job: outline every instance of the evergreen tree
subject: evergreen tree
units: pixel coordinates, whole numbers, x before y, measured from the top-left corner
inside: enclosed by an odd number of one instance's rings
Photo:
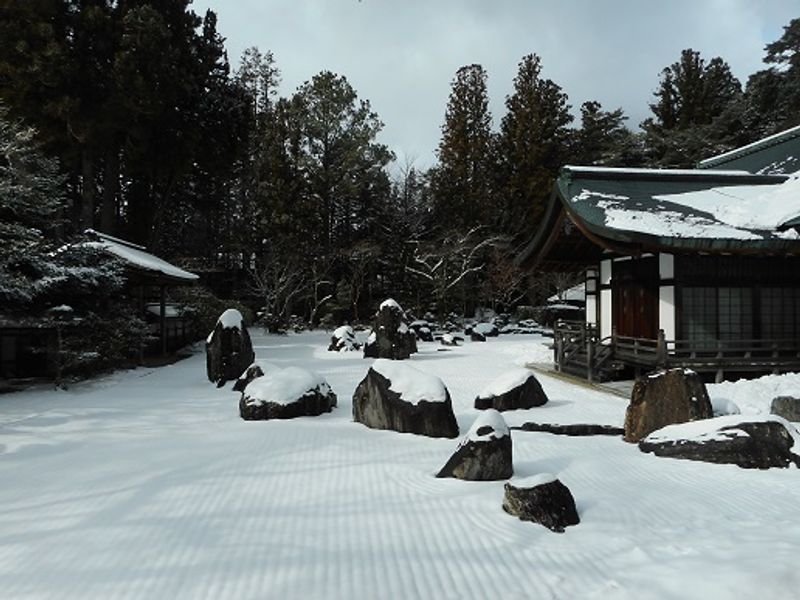
[[[800,124],[800,18],[794,19],[785,28],[780,39],[766,46],[764,62],[773,66],[754,74],[749,78],[746,89],[744,103],[744,129],[751,134],[747,141],[752,141]]]
[[[376,203],[386,200],[389,192],[389,182],[384,169],[393,157],[387,147],[375,141],[383,125],[367,100],[361,100],[344,76],[324,71],[302,85],[297,91],[294,106],[301,112],[302,134],[302,151],[300,168],[309,184],[308,192],[316,203],[321,222],[318,240],[323,248],[346,247],[367,235],[374,213],[373,208]]]
[[[506,100],[507,112],[502,121],[499,142],[502,178],[505,184],[503,191],[504,214],[503,229],[506,233],[528,235],[537,228],[552,188],[553,181],[566,156],[569,133],[567,127],[571,121],[567,96],[555,82],[541,77],[541,59],[536,55],[527,55],[520,61],[518,73],[514,81],[514,91]]]
[[[643,157],[638,139],[625,125],[626,117],[621,108],[613,111],[603,111],[600,102],[588,101],[581,106],[581,127],[574,133],[574,148],[569,159],[576,164],[606,166],[634,166],[642,163]]]
[[[682,52],[680,60],[662,71],[658,89],[654,93],[656,101],[649,105],[654,116],[641,124],[645,131],[650,163],[661,166],[690,167],[703,157],[726,150],[736,145],[736,136],[741,127],[737,123],[741,97],[741,85],[732,74],[728,65],[719,56],[707,62],[695,51],[687,49]]]
[[[64,197],[63,188],[64,179],[59,170],[57,160],[45,157],[36,141],[34,130],[9,118],[7,109],[0,104],[0,241],[0,309],[9,309],[32,301],[37,294],[37,279],[50,270],[50,260],[47,253],[51,248],[50,239],[55,238],[56,230],[63,218]]]
[[[481,65],[473,64],[459,69],[453,81],[438,151],[439,167],[432,173],[432,183],[434,218],[438,225],[445,228],[469,228],[479,225],[485,225],[494,220],[495,214],[492,185],[493,153],[491,126],[491,115],[488,108],[487,75]]]
[[[68,175],[67,195],[72,204],[75,229],[95,226],[112,233],[119,226],[120,234],[151,245],[174,239],[167,230],[175,220],[170,217],[185,199],[180,197],[188,174],[210,147],[229,146],[232,131],[237,132],[236,122],[218,125],[236,113],[222,40],[216,32],[216,17],[210,10],[203,19],[188,9],[191,0],[39,0],[11,3],[0,19],[0,94],[8,103],[13,116],[23,117],[37,128],[49,151],[58,155]]]

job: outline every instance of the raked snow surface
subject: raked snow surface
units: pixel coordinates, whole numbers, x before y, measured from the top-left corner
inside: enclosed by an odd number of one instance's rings
[[[351,421],[351,394],[371,363],[355,353],[327,353],[327,333],[254,338],[257,356],[279,365],[311,369],[326,378],[340,399],[332,414],[288,421],[244,422],[238,416],[238,395],[206,382],[202,353],[168,367],[122,372],[63,391],[33,390],[0,398],[0,599],[47,598],[83,599],[412,598],[599,598],[651,599],[790,598],[800,594],[800,472],[796,469],[757,471],[655,457],[611,436],[577,438],[513,431],[515,481],[551,473],[562,480],[574,494],[582,523],[561,534],[508,516],[502,511],[503,482],[468,482],[434,477],[459,442],[369,429]],[[465,434],[476,417],[472,402],[479,391],[500,374],[525,362],[546,359],[550,353],[536,336],[509,336],[437,352],[438,345],[424,343],[408,364],[442,378],[449,388],[461,430]],[[625,400],[545,376],[540,377],[551,403],[534,409],[503,413],[510,426],[525,422],[622,424]],[[736,388],[721,390],[731,399]]]

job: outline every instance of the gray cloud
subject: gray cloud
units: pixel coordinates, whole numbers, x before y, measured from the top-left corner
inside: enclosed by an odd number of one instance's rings
[[[199,13],[210,7],[219,15],[219,26],[234,66],[245,47],[254,45],[274,53],[283,76],[282,93],[287,95],[323,68],[345,75],[362,98],[368,98],[386,125],[380,139],[400,157],[415,158],[419,167],[433,164],[451,79],[459,66],[478,62],[487,69],[492,110],[496,127],[504,112],[504,98],[511,90],[519,58],[533,52],[543,57],[544,74],[564,88],[576,113],[581,103],[594,98],[609,109],[623,107],[633,127],[648,115],[648,106],[661,69],[678,59],[681,50],[690,46],[709,58],[721,55],[744,83],[749,74],[762,68],[763,47],[781,35],[783,26],[798,15],[797,0],[562,0],[498,0],[494,2],[475,0],[196,0],[192,7]]]

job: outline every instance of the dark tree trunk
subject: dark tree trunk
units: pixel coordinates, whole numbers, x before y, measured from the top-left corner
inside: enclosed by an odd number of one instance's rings
[[[117,222],[117,199],[119,191],[120,162],[118,149],[114,147],[107,152],[105,159],[105,167],[103,183],[103,188],[101,212],[100,217],[100,231],[111,235],[115,235]]]
[[[93,228],[94,224],[94,215],[96,191],[95,180],[95,165],[92,157],[88,150],[84,149],[81,156],[81,200],[80,229],[83,230]]]

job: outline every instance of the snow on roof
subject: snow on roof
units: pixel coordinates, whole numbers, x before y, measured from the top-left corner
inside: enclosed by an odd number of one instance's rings
[[[556,303],[573,301],[574,302],[585,302],[585,283],[580,283],[557,294],[553,295],[547,299],[547,303]]]
[[[468,442],[485,442],[494,439],[505,437],[510,435],[509,428],[500,412],[495,409],[488,409],[481,412],[473,423],[461,444],[462,445]]]
[[[217,323],[222,324],[223,328],[232,328],[241,329],[243,322],[243,316],[237,309],[229,308],[222,313],[218,319]]]
[[[614,229],[666,237],[685,238],[708,238],[750,240],[777,238],[791,240],[800,239],[796,231],[780,231],[785,224],[800,216],[800,177],[792,176],[782,183],[766,186],[760,185],[723,186],[672,194],[656,194],[645,200],[585,188],[571,199],[572,203],[588,202],[604,211],[605,226]]]
[[[145,251],[144,247],[92,230],[86,231],[99,239],[95,241],[85,242],[86,246],[103,249],[137,268],[162,274],[174,278],[190,281],[196,281],[199,277]]]
[[[747,176],[753,174],[745,170],[730,170],[668,169],[634,168],[606,167],[566,165],[564,169],[574,173],[599,174],[611,174],[652,175],[679,176],[693,177],[693,176],[706,178],[712,176]]]
[[[680,194],[653,196],[658,199],[686,206],[692,209],[710,213],[721,222],[740,229],[773,230],[777,229],[784,223],[800,216],[800,177],[793,176],[783,183],[766,188],[762,186],[731,186],[711,189],[700,192],[688,192]]]
[[[524,384],[529,378],[534,377],[533,373],[529,370],[525,368],[517,368],[503,373],[487,385],[479,395],[480,398],[488,398],[500,396],[513,389]]]
[[[400,362],[387,359],[376,359],[371,368],[390,381],[390,389],[399,394],[403,400],[415,405],[421,401],[434,402],[445,402],[448,398],[448,392],[442,380],[437,377]]]
[[[286,368],[267,372],[264,376],[256,378],[248,384],[243,393],[243,397],[246,404],[259,406],[265,403],[269,403],[285,405],[295,402],[308,393],[316,390],[325,395],[330,392],[330,388],[326,380],[315,372],[297,367],[288,367]]]

